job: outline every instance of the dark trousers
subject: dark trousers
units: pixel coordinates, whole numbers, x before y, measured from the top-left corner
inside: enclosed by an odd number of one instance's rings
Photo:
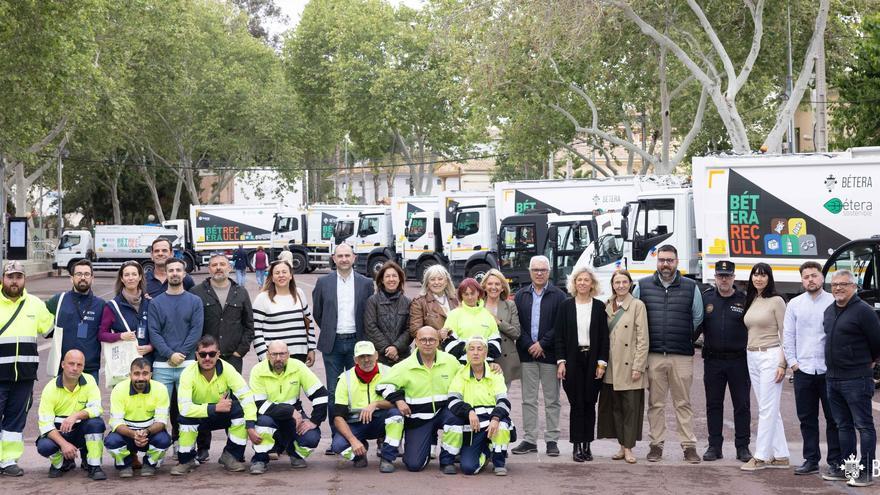
[[[828,401],[831,407],[833,416],[838,428],[841,459],[846,459],[857,454],[856,441],[856,430],[858,430],[861,449],[861,464],[866,467],[870,475],[873,461],[876,457],[876,432],[873,421],[871,404],[874,391],[874,384],[871,376],[848,379],[826,378]]]
[[[595,363],[588,363],[587,353],[579,352],[575,361],[566,363],[566,377],[562,384],[570,404],[570,443],[592,442],[595,437],[596,415],[596,404],[603,381],[595,379],[596,367]]]
[[[0,467],[6,467],[16,463],[22,455],[24,447],[22,433],[26,423],[27,416],[32,401],[33,379],[19,382],[0,382],[0,439],[3,443],[3,447],[0,451]]]
[[[104,438],[104,445],[114,459],[116,468],[120,470],[131,466],[136,456],[137,452],[146,452],[149,454],[145,458],[145,462],[154,467],[160,464],[166,450],[171,446],[172,442],[171,436],[164,429],[148,436],[148,445],[141,447],[137,446],[134,439],[127,437],[113,431]]]
[[[201,418],[191,418],[181,415],[179,418],[180,430],[178,460],[182,465],[196,458],[196,444],[198,435],[204,432],[210,433],[215,430],[227,430],[227,440],[225,449],[239,461],[243,461],[247,437],[243,410],[239,402],[235,401],[229,413],[209,412],[207,417]]]
[[[105,425],[101,417],[87,419],[76,424],[70,432],[61,434],[64,439],[80,450],[81,459],[90,466],[100,466],[102,453],[103,442],[102,435],[105,430]],[[54,467],[60,468],[63,462],[60,452],[60,446],[47,436],[40,436],[35,443],[39,454],[50,459]]]
[[[212,434],[208,431],[200,431],[197,438],[197,451],[208,450],[210,449]],[[234,356],[232,353],[227,355],[222,355],[221,358],[233,365],[234,368],[242,375],[243,362],[243,358]]]
[[[454,423],[458,418],[445,408],[436,413],[433,419],[423,422],[417,426],[413,426],[413,421],[408,418],[404,419],[404,427],[403,442],[405,446],[403,457],[403,462],[407,469],[412,472],[422,471],[430,459],[431,444],[436,445],[438,430],[443,429],[444,424]],[[381,455],[383,459],[393,462],[399,452],[398,447],[391,446],[386,436],[386,441],[383,446]],[[439,459],[441,466],[453,464],[455,455],[442,447]]]
[[[733,411],[735,434],[734,444],[737,448],[748,447],[750,443],[750,377],[746,357],[727,359],[708,358],[704,359],[704,380],[707,414],[708,444],[712,447],[721,450],[723,442],[722,429],[723,424],[725,391],[729,388]]]
[[[389,410],[376,410],[373,414],[370,422],[365,424],[360,422],[347,423],[352,434],[363,444],[365,448],[369,449],[368,440],[383,438],[385,437],[385,421],[389,414]],[[346,438],[341,434],[337,431],[332,437],[331,450],[337,454],[341,454],[344,458],[354,460],[355,456],[350,453],[350,444]],[[392,408],[393,414],[400,415],[396,409]]]
[[[806,461],[818,464],[821,458],[819,427],[819,408],[820,402],[826,421],[826,435],[828,451],[826,459],[829,466],[839,466],[841,462],[839,434],[837,425],[834,419],[828,399],[826,374],[808,374],[799,370],[794,372],[794,387],[797,411],[803,442],[803,456]]]
[[[327,387],[329,395],[328,402],[328,411],[332,412],[334,407],[335,388],[339,377],[346,369],[354,365],[353,355],[356,338],[356,334],[346,334],[342,335],[336,335],[331,353],[323,353]],[[335,435],[335,428],[331,420],[330,425],[331,432]]]
[[[257,432],[262,435],[266,434],[263,446],[254,446],[255,453],[252,458],[252,462],[260,462],[269,463],[269,452],[287,452],[290,457],[307,458],[312,449],[316,447],[320,441],[321,433],[319,427],[308,430],[302,435],[297,434],[296,425],[292,417],[285,421],[278,421],[268,415],[259,415],[256,424]],[[271,435],[271,441],[269,441],[268,435]]]

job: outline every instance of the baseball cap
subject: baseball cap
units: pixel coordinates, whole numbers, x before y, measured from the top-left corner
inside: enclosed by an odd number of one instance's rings
[[[23,265],[20,261],[14,260],[8,260],[4,265],[3,273],[6,274],[19,273],[24,275],[25,273]]]
[[[735,274],[735,265],[732,261],[726,260],[722,260],[715,263],[715,273],[722,275],[731,275]]]
[[[354,351],[354,356],[368,355],[372,355],[376,353],[375,347],[373,343],[369,341],[360,341],[355,344]]]

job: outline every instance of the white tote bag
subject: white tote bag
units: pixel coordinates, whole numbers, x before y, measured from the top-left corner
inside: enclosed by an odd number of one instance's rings
[[[104,358],[104,363],[103,367],[106,387],[112,389],[115,385],[129,377],[130,368],[131,362],[139,356],[137,340],[129,341],[120,340],[112,343],[102,343],[102,354]],[[116,311],[116,316],[120,317],[127,331],[132,332],[126,321],[122,316],[118,306],[114,300],[108,302],[113,305]]]

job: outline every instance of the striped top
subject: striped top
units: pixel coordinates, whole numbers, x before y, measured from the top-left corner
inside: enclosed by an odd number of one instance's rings
[[[255,337],[253,343],[259,361],[265,360],[268,345],[271,341],[280,340],[285,342],[291,355],[304,355],[316,349],[316,341],[313,324],[307,333],[305,317],[312,321],[312,316],[303,291],[297,287],[298,301],[294,302],[292,295],[284,296],[276,294],[274,303],[270,301],[267,292],[260,292],[253,302],[254,332]]]

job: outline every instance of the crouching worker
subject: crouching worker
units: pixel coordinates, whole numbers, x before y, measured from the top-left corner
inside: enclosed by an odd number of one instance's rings
[[[449,410],[457,419],[444,425],[442,445],[444,449],[452,453],[460,453],[462,473],[469,475],[478,474],[488,460],[492,461],[495,475],[503,476],[507,475],[506,458],[509,443],[515,439],[515,431],[510,420],[510,404],[503,375],[490,369],[486,361],[490,344],[483,337],[473,336],[467,340],[466,351],[468,362],[466,366],[460,369],[453,379],[449,387]]]
[[[88,477],[94,480],[106,480],[106,476],[101,467],[103,448],[102,437],[106,426],[101,418],[102,412],[100,389],[91,375],[83,373],[85,362],[84,354],[77,350],[70,350],[65,355],[61,364],[61,372],[57,378],[47,383],[42,392],[38,415],[40,435],[36,443],[39,454],[50,459],[49,478],[57,478],[75,467],[76,453],[80,452],[84,469],[88,470]]]
[[[255,444],[259,444],[262,440],[255,430],[256,410],[252,393],[244,379],[231,364],[220,359],[217,341],[211,335],[203,335],[196,347],[197,362],[186,367],[181,374],[178,395],[180,433],[178,459],[179,463],[171,469],[171,474],[177,476],[186,474],[196,468],[196,442],[199,432],[209,432],[220,429],[227,430],[227,443],[218,461],[230,472],[241,472],[245,470],[244,459],[245,446],[248,438]]]
[[[400,413],[376,391],[376,386],[379,382],[383,373],[387,374],[388,368],[378,363],[378,354],[373,343],[369,341],[359,341],[354,346],[354,360],[355,366],[345,371],[339,378],[335,391],[333,419],[336,430],[332,442],[331,449],[345,459],[353,461],[354,467],[361,468],[368,466],[366,454],[368,449],[368,440],[384,438],[386,421],[390,416],[400,417]],[[401,429],[403,424],[397,422]]]
[[[170,402],[166,387],[158,381],[152,381],[152,369],[150,361],[140,356],[132,361],[130,368],[130,378],[121,382],[115,386],[111,394],[110,428],[112,432],[104,439],[104,445],[114,460],[120,478],[129,478],[133,476],[133,463],[138,452],[146,452],[141,471],[141,476],[153,476],[163,460],[166,452],[172,442],[171,437],[166,430],[168,419]]]
[[[270,342],[267,351],[268,357],[253,367],[250,374],[250,384],[258,408],[257,429],[261,442],[253,442],[255,452],[249,473],[257,475],[265,473],[268,466],[270,452],[277,451],[276,444],[289,454],[291,468],[307,468],[305,460],[320,441],[320,425],[327,415],[328,391],[312,371],[301,361],[290,357],[287,345],[282,339]],[[303,390],[313,405],[311,416],[305,416],[300,405],[300,395]]]

